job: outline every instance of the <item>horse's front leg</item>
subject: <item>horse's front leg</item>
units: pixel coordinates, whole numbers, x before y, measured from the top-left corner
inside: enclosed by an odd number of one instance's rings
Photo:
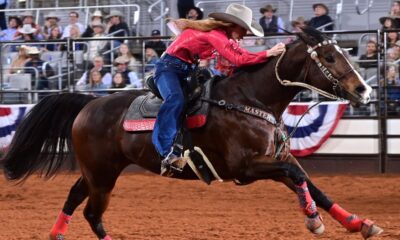
[[[284,162],[278,162],[266,156],[263,156],[253,160],[246,171],[246,177],[253,180],[260,179],[273,179],[282,182],[295,192],[299,198],[300,206],[306,217],[306,224],[308,229],[315,234],[321,234],[324,230],[321,218],[317,210],[316,205],[322,208],[329,213],[332,217],[338,221],[350,232],[360,232],[365,239],[381,233],[382,229],[373,224],[370,220],[367,219],[363,220],[341,208],[338,204],[334,203],[321,191],[314,185],[296,159],[292,155]]]

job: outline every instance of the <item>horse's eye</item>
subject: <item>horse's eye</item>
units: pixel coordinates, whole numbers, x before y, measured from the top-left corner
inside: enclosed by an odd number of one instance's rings
[[[334,57],[330,54],[325,56],[324,55],[325,60],[329,63],[335,63],[335,61]]]

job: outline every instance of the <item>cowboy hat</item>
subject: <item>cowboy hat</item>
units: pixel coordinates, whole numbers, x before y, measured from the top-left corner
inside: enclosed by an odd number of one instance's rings
[[[268,4],[267,5],[261,8],[260,9],[260,13],[263,14],[265,14],[263,13],[267,11],[276,12],[277,10],[277,8],[273,8],[272,5]]]
[[[326,12],[326,16],[327,15],[329,14],[329,10],[327,6],[325,4],[321,3],[315,3],[315,5],[314,3],[312,7],[315,11],[315,8],[319,6],[320,7],[324,8]]]
[[[37,47],[33,46],[31,47],[27,47],[27,52],[29,55],[40,54],[40,51]]]
[[[22,15],[20,15],[22,19],[26,17],[33,17],[33,13],[30,11],[26,11],[22,13],[20,14]]]
[[[50,18],[55,18],[58,22],[60,19],[56,13],[54,12],[50,12],[45,16],[45,20],[49,19]]]
[[[297,25],[301,24],[305,24],[305,18],[302,16],[300,16],[295,19],[296,20],[291,21],[291,26],[294,27]]]
[[[91,18],[95,17],[99,17],[103,18],[102,12],[100,10],[96,10],[91,14]]]
[[[253,20],[252,11],[251,9],[243,5],[232,3],[227,8],[225,12],[218,12],[210,13],[208,16],[217,20],[219,20],[227,22],[236,24],[250,31],[255,35],[260,37],[265,35],[262,29],[262,27],[258,23]]]
[[[114,9],[110,11],[109,15],[106,16],[106,19],[116,16],[121,17],[123,17],[123,15],[120,11],[116,10],[115,11]]]
[[[18,28],[17,30],[19,33],[26,34],[32,34],[36,32],[37,30],[34,28],[33,28],[31,24],[24,24],[22,28]]]
[[[121,56],[117,57],[114,61],[114,65],[122,64],[126,64],[130,62],[130,59],[125,56]]]
[[[381,24],[381,25],[385,25],[383,24],[387,21],[385,20],[389,20],[391,21],[393,26],[391,27],[398,27],[398,24],[395,17],[391,16],[383,16],[385,17],[380,17],[379,20]]]

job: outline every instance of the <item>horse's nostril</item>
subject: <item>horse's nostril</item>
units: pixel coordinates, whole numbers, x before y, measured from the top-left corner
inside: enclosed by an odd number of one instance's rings
[[[365,92],[366,91],[366,87],[363,85],[359,85],[361,86],[356,87],[355,91],[358,93],[360,93],[360,94]]]

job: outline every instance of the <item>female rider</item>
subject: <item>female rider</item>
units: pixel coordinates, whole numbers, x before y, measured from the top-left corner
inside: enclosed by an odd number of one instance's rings
[[[172,147],[181,123],[180,119],[184,106],[184,95],[182,90],[181,83],[188,75],[197,58],[202,59],[207,59],[211,57],[215,51],[230,62],[237,67],[265,62],[269,56],[276,56],[282,53],[285,47],[284,43],[280,43],[268,50],[256,53],[252,53],[239,47],[237,41],[241,39],[245,36],[248,30],[257,36],[264,36],[262,28],[260,25],[252,20],[252,11],[248,7],[238,4],[230,4],[227,8],[225,12],[217,12],[209,14],[210,19],[196,21],[183,19],[176,20],[175,24],[183,31],[168,48],[157,63],[154,78],[157,86],[164,101],[158,114],[152,137],[153,144],[158,152],[163,158],[161,165],[161,175],[169,175],[171,167],[177,168],[182,165],[181,153],[173,152]]]

